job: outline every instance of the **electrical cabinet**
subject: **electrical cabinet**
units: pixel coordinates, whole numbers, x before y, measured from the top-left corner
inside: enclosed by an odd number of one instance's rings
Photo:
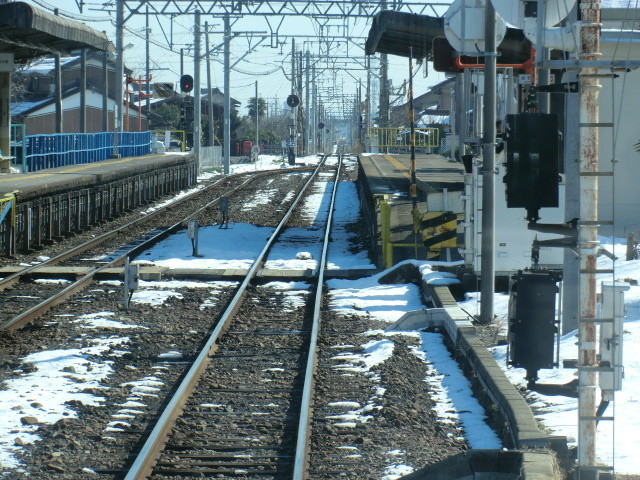
[[[515,367],[526,369],[526,379],[530,382],[536,382],[538,369],[551,368],[557,365],[555,350],[558,325],[556,318],[556,295],[559,289],[557,283],[560,279],[560,274],[548,271],[520,271],[512,277],[512,282],[509,303],[509,315],[508,336],[509,348],[508,363]]]

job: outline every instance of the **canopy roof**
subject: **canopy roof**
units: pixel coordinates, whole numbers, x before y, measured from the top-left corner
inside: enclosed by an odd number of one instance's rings
[[[0,53],[13,53],[16,61],[20,61],[53,53],[67,54],[73,50],[83,48],[106,51],[114,51],[113,47],[105,33],[93,29],[82,23],[57,16],[23,2],[13,2],[0,5]]]

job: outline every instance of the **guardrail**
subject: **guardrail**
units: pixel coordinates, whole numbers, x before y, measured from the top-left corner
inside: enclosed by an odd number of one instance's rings
[[[70,165],[91,163],[108,159],[114,152],[114,132],[101,132],[99,133],[74,133],[64,134],[30,135],[26,136],[26,152],[25,157],[26,171],[32,172],[43,169]],[[118,134],[118,153],[123,157],[141,156],[151,153],[151,132],[122,132]]]
[[[410,148],[410,129],[407,127],[392,128],[374,127],[370,129],[369,139],[371,147],[385,148]],[[438,128],[415,128],[415,148],[435,148],[440,146],[440,132]]]

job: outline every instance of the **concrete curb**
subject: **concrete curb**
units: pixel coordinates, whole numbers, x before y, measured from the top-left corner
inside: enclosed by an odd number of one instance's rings
[[[419,282],[425,300],[436,307],[409,312],[391,326],[387,330],[412,330],[426,328],[441,328],[446,334],[464,369],[471,374],[472,380],[485,396],[485,407],[489,405],[496,409],[496,413],[505,427],[501,433],[504,443],[510,448],[523,451],[521,470],[517,478],[538,479],[555,479],[555,457],[551,450],[564,455],[567,450],[566,437],[549,435],[540,429],[529,405],[508,379],[489,351],[481,344],[469,315],[458,306],[447,286],[434,286]],[[405,478],[458,478],[455,476],[438,476],[432,473],[426,476]],[[410,274],[408,278],[415,278],[414,274]]]

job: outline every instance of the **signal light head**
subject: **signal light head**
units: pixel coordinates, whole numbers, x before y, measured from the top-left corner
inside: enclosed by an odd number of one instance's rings
[[[192,91],[194,86],[193,77],[190,75],[182,75],[180,79],[180,87],[181,91],[187,93]]]

